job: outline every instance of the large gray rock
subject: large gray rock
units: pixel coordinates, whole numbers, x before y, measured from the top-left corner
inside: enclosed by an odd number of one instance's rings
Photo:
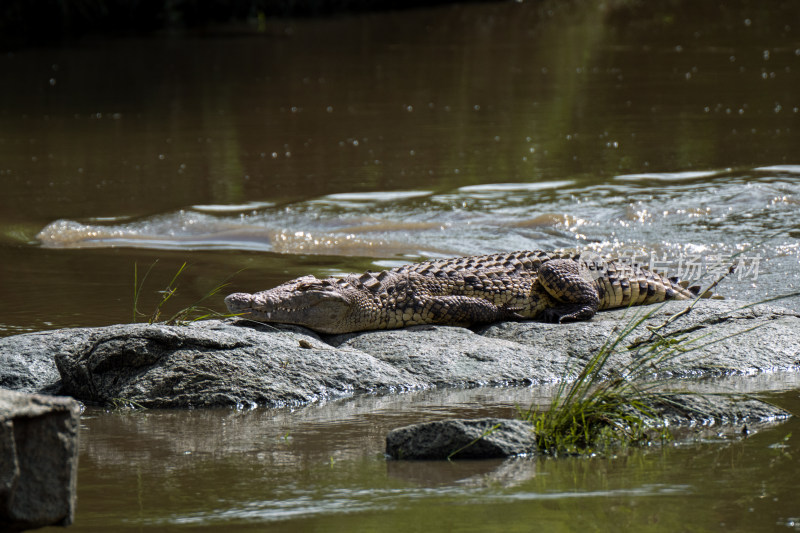
[[[401,330],[374,331],[333,337],[328,340],[340,349],[352,349],[364,353],[403,372],[428,386],[475,386],[542,383],[561,381],[568,359],[561,348],[553,347],[524,346],[512,340],[485,337],[466,328],[443,326],[418,326]]]
[[[287,330],[277,331],[268,326],[243,327],[220,321],[209,321],[184,326],[146,325],[122,325],[96,329],[86,341],[63,345],[55,357],[66,393],[80,399],[95,402],[131,402],[153,407],[199,407],[245,405],[269,405],[274,406],[311,403],[322,399],[352,395],[356,391],[364,392],[418,387],[424,385],[403,372],[364,353],[349,349],[335,349],[311,333]]]
[[[153,407],[185,407],[300,404],[359,393],[387,392],[438,387],[497,386],[555,382],[576,375],[581,363],[618,332],[637,313],[652,313],[624,343],[639,342],[643,348],[660,339],[644,327],[657,327],[689,304],[671,301],[665,305],[602,312],[588,322],[555,325],[538,322],[504,322],[474,330],[444,326],[428,326],[325,337],[299,327],[262,325],[244,320],[208,321],[181,326],[134,324],[27,334],[0,339],[0,356],[17,358],[12,375],[16,388],[57,390],[89,402],[134,402]],[[695,339],[699,349],[680,354],[656,368],[662,375],[701,376],[797,369],[800,364],[800,316],[794,311],[763,305],[742,309],[740,302],[703,300],[691,312],[658,331],[661,337]],[[636,357],[636,353],[622,353],[612,357],[608,372],[622,369]],[[0,363],[0,380],[13,380],[5,376]],[[62,379],[58,383],[55,364]]]
[[[0,388],[4,388],[24,392],[41,392],[58,387],[59,374],[54,362],[54,355],[58,350],[60,345],[65,342],[75,342],[79,340],[91,330],[84,329],[70,329],[66,330],[49,331],[17,335],[9,337],[0,338]]]
[[[74,513],[78,454],[79,404],[70,398],[33,395],[0,389],[0,530],[19,530],[54,525],[66,526],[72,524]]]
[[[571,359],[586,360],[610,338],[617,336],[620,330],[643,316],[648,316],[625,340],[624,347],[638,342],[643,351],[661,338],[684,339],[683,347],[691,350],[681,353],[675,352],[657,368],[662,375],[683,376],[713,376],[732,373],[749,373],[765,371],[800,369],[800,314],[792,310],[766,305],[748,306],[742,302],[710,300],[701,300],[688,314],[681,316],[654,335],[648,328],[659,327],[674,315],[687,307],[687,302],[675,301],[661,305],[631,308],[598,313],[591,321],[567,324],[527,323],[506,322],[491,325],[481,332],[484,337],[511,341],[523,346],[534,347],[538,350],[557,350]],[[609,371],[623,368],[640,354],[631,351],[612,358]]]

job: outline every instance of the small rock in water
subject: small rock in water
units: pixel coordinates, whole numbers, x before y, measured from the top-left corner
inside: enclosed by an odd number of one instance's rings
[[[387,436],[386,453],[394,459],[473,459],[496,458],[535,453],[536,449],[536,439],[531,425],[520,420],[489,418],[481,419],[456,419],[417,424],[394,429]]]

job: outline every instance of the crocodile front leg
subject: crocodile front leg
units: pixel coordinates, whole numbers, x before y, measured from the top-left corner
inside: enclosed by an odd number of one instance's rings
[[[600,303],[599,294],[592,279],[582,271],[578,262],[572,260],[554,259],[543,263],[538,273],[538,281],[545,290],[558,304],[553,307],[545,309],[542,316],[545,321],[560,323],[569,321],[588,320],[597,312]]]
[[[486,299],[458,295],[456,296],[432,296],[425,299],[425,306],[430,323],[440,323],[466,325],[495,322],[495,321],[522,318],[514,309],[495,305]]]

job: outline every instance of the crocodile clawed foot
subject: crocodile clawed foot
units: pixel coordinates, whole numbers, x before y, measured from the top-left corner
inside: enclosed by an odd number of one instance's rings
[[[549,323],[554,323],[558,324],[563,322],[565,318],[560,312],[552,308],[548,308],[543,311],[542,316],[543,321]]]
[[[524,308],[517,306],[509,306],[501,306],[500,308],[503,313],[502,320],[513,320],[520,321],[529,320],[529,318],[524,316],[518,313]]]
[[[542,318],[545,322],[561,324],[561,323],[588,320],[595,314],[595,310],[588,306],[578,305],[571,305],[562,307],[545,309],[542,314]]]

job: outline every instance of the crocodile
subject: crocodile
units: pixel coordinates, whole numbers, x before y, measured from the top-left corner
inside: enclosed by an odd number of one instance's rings
[[[368,330],[398,328],[422,324],[441,324],[467,326],[504,320],[539,319],[557,323],[590,319],[597,311],[634,305],[646,305],[672,299],[683,300],[697,297],[700,289],[640,266],[623,262],[581,258],[580,254],[571,254],[534,250],[434,260],[402,266],[387,270],[320,279],[311,275],[298,278],[268,290],[256,293],[234,293],[227,296],[225,302],[230,312],[256,321],[300,325],[321,333],[336,334]]]

